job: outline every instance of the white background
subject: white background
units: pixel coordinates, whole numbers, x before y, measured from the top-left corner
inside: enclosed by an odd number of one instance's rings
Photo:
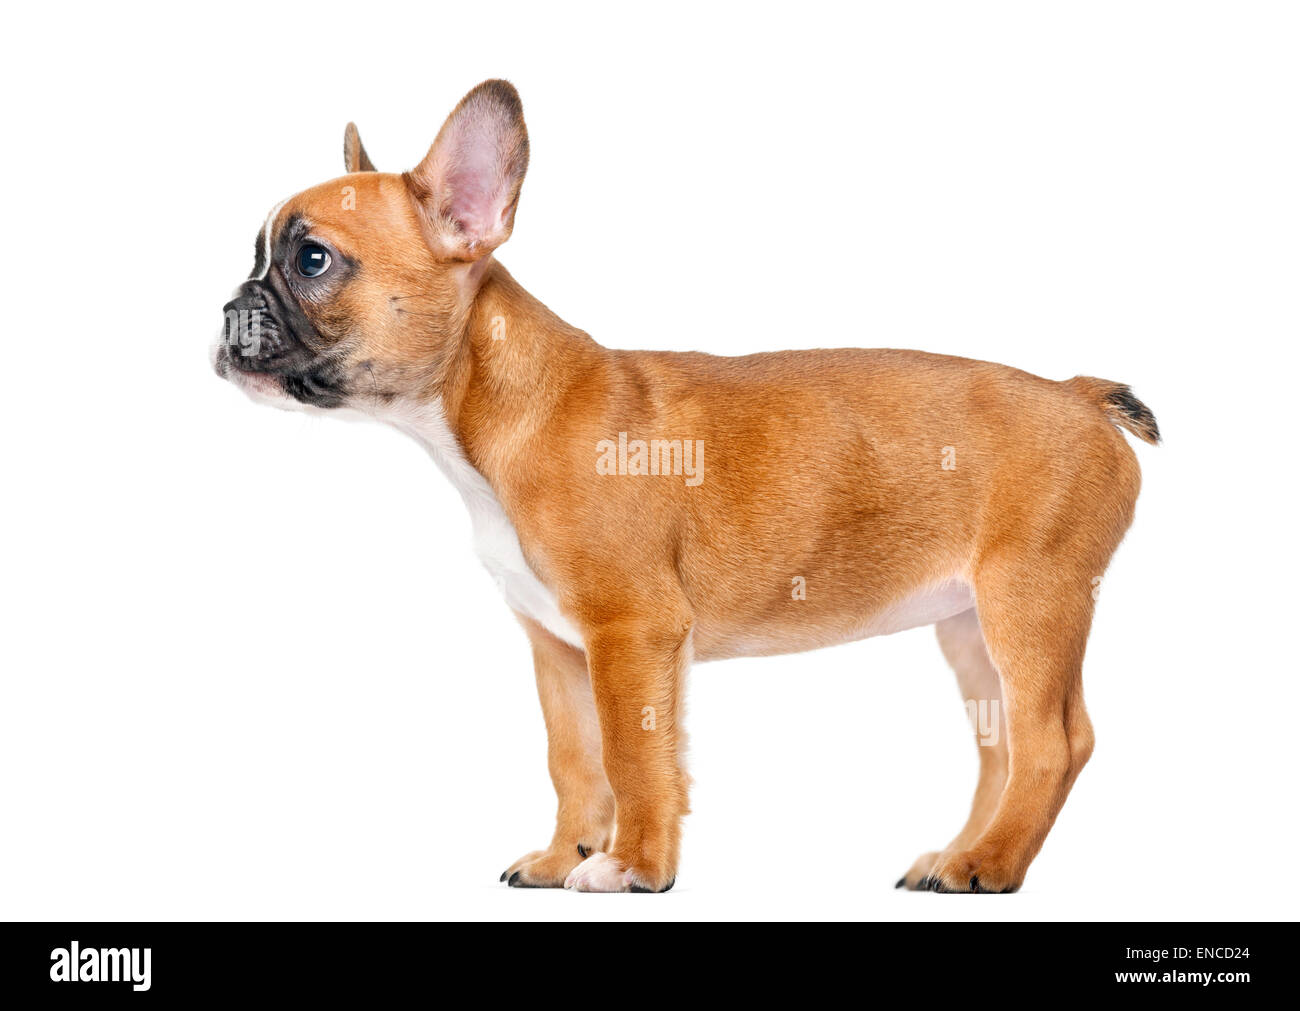
[[[1099,3],[657,6],[235,4],[7,15],[3,57],[4,297],[3,698],[0,707],[0,915],[9,918],[1293,918],[1296,912],[1295,403],[1300,210],[1296,18],[1282,4]],[[268,208],[286,194],[340,174],[342,126],[353,118],[380,169],[412,168],[463,91],[492,75],[519,86],[532,138],[532,166],[504,263],[536,296],[607,345],[736,353],[789,347],[898,345],[1001,361],[1056,379],[1083,373],[1129,382],[1158,415],[1166,445],[1137,448],[1146,476],[1136,522],[1105,580],[1084,675],[1099,746],[1018,896],[968,898],[893,891],[917,853],[945,845],[966,816],[977,761],[956,688],[928,629],[812,654],[699,666],[690,679],[693,797],[677,888],[661,897],[507,890],[498,872],[550,838],[554,804],[526,640],[471,551],[462,502],[419,448],[393,431],[259,409],[210,373],[206,352]]]

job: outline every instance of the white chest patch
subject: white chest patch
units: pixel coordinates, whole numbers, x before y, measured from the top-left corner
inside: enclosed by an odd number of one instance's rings
[[[581,634],[569,619],[562,614],[555,594],[538,579],[523,555],[517,533],[488,482],[466,459],[448,425],[440,401],[414,409],[380,414],[381,418],[415,438],[430,454],[435,462],[460,493],[470,513],[474,546],[477,554],[512,608],[536,621],[557,637],[580,649],[584,648]]]

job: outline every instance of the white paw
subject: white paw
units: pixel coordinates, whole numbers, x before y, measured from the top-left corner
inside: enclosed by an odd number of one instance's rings
[[[564,888],[584,892],[625,892],[630,890],[630,874],[626,873],[617,861],[606,853],[598,852],[587,858],[570,872],[564,883]]]

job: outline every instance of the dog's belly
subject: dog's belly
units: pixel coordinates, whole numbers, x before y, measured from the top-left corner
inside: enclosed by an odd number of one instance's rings
[[[730,627],[722,623],[697,625],[695,632],[695,658],[702,661],[741,656],[762,656],[801,652],[898,632],[938,622],[969,609],[975,604],[972,588],[963,580],[955,578],[919,589],[868,615],[819,616],[809,612],[803,619],[786,623],[764,622],[761,627]]]

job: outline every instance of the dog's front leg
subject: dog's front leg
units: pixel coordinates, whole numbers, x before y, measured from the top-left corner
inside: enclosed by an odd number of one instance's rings
[[[513,887],[562,887],[567,876],[586,856],[607,849],[614,824],[614,798],[601,763],[600,729],[585,654],[550,634],[539,624],[520,615],[532,645],[537,686],[548,735],[548,766],[558,799],[556,831],[548,848],[521,857],[500,876]]]
[[[613,851],[593,855],[572,871],[564,885],[582,891],[666,891],[674,883],[678,858],[681,818],[687,811],[687,782],[680,755],[684,740],[681,724],[685,676],[691,656],[691,619],[685,611],[660,605],[659,615],[616,619],[589,631],[586,644],[593,690],[601,728],[604,767],[616,801],[616,833]]]

